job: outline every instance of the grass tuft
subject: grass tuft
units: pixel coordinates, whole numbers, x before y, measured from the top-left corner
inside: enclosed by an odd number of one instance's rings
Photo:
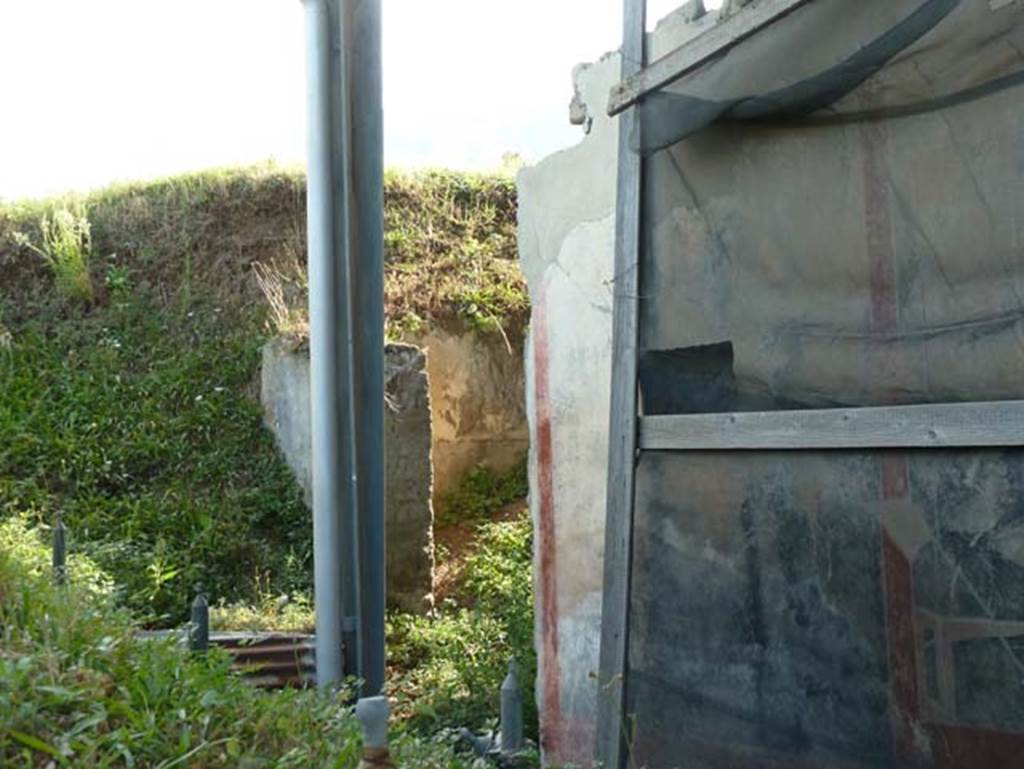
[[[91,225],[80,202],[56,208],[52,213],[43,215],[40,221],[41,245],[35,245],[29,236],[21,232],[13,232],[15,242],[41,256],[52,272],[59,293],[67,298],[88,302],[93,299],[93,288],[90,273],[90,263],[92,248]]]

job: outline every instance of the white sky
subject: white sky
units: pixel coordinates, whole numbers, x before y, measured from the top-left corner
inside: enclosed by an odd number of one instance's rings
[[[304,11],[299,0],[0,0],[0,197],[13,198],[89,188],[120,179],[145,178],[205,167],[274,159],[285,164],[304,162]],[[471,169],[497,167],[504,152],[517,152],[534,160],[579,140],[580,133],[567,119],[573,64],[592,60],[619,44],[621,0],[384,0],[385,160],[390,167],[442,166]],[[683,0],[648,0],[652,23]]]

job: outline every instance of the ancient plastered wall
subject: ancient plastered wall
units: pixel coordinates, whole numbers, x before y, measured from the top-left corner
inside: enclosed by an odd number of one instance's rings
[[[524,399],[524,374],[522,353],[500,333],[483,333],[471,330],[433,327],[423,333],[412,336],[408,341],[426,351],[432,416],[434,500],[437,505],[476,466],[484,466],[496,472],[507,471],[520,461],[529,446]]]
[[[620,55],[610,53],[594,64],[577,66],[571,116],[587,133],[582,142],[522,171],[518,177],[520,260],[529,288],[533,311],[526,353],[527,414],[530,425],[530,494],[535,526],[535,568],[539,670],[536,693],[541,715],[542,746],[547,762],[587,765],[592,758],[598,692],[595,675],[598,667],[602,585],[610,387],[616,185],[619,141],[618,121],[606,116],[607,97],[620,75]],[[654,59],[715,23],[711,15],[696,19],[689,3],[662,21],[648,40],[648,55]]]
[[[592,109],[590,135],[580,144],[519,173],[519,254],[528,284],[533,312],[526,354],[528,415],[530,423],[530,495],[535,527],[535,573],[537,592],[538,699],[545,759],[554,763],[586,763],[592,755],[596,686],[590,673],[597,670],[600,621],[610,365],[615,186],[618,133],[617,124]],[[619,57],[611,57],[577,71],[578,104],[598,105],[618,76]]]
[[[738,655],[723,642],[744,637],[727,625],[746,616],[716,598],[744,594],[726,578],[750,568],[776,605],[776,587],[791,579],[790,607],[821,609],[820,637],[785,626],[804,617],[753,601],[808,699],[835,670],[849,681],[826,693],[850,709],[830,721],[801,704],[792,710],[809,720],[787,736],[799,748],[814,728],[818,743],[800,766],[894,765],[886,756],[927,755],[926,766],[1002,766],[992,728],[1021,733],[1015,679],[994,663],[1017,660],[1000,645],[1001,633],[1019,635],[1020,610],[1004,602],[1019,593],[1020,555],[1019,456],[1009,453],[865,454],[803,459],[787,477],[781,457],[720,458],[648,455],[641,463],[634,631],[633,711],[648,717],[633,736],[648,766],[665,766],[720,727],[733,755],[685,754],[704,767],[765,763],[765,747],[706,706],[716,687],[760,715],[789,716],[766,696],[751,707],[751,690],[730,683],[713,656]],[[784,403],[830,405],[1019,397],[1021,356],[1008,339],[1019,339],[1021,125],[1018,92],[1007,91],[974,104],[898,122],[797,130],[767,126],[718,126],[657,156],[648,167],[647,250],[644,329],[646,348],[671,351],[728,342],[735,348],[737,378]],[[538,638],[543,741],[548,761],[587,763],[598,695],[592,676],[598,664],[614,222],[615,128],[601,116],[619,66],[612,58],[582,73],[573,115],[594,125],[583,144],[524,172],[520,179],[520,248],[535,307],[528,371],[533,509],[537,520]],[[936,652],[913,635],[966,633],[983,635],[957,648],[981,661],[970,665],[937,664],[938,682],[931,687],[927,654],[951,656],[949,642]],[[823,563],[793,550],[813,525],[829,533],[814,542]],[[742,527],[757,526],[767,566],[748,567],[753,548]],[[824,321],[843,326],[820,345],[809,331]],[[803,335],[791,349],[765,338],[772,330]],[[986,678],[963,686],[962,702],[950,694],[956,674]],[[822,669],[799,656],[804,646],[821,655]],[[962,542],[972,543],[954,563],[947,555]],[[765,745],[786,732],[770,722]],[[663,29],[651,55],[667,50]],[[797,512],[795,524],[768,514]],[[706,697],[688,716],[682,705]],[[720,322],[731,314],[745,316],[742,323]],[[864,353],[871,340],[884,356]],[[830,728],[842,738],[825,745]],[[907,353],[929,347],[926,359]]]

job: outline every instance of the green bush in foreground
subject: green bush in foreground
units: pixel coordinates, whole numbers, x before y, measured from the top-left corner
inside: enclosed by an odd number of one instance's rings
[[[349,707],[339,699],[314,691],[261,692],[230,673],[227,656],[216,650],[198,659],[171,641],[138,640],[128,614],[113,604],[110,580],[87,558],[70,558],[68,588],[55,588],[50,577],[49,551],[22,517],[14,517],[0,523],[0,765],[6,767],[176,767],[355,767],[360,749],[358,729]],[[444,744],[419,741],[399,734],[393,744],[401,767],[461,767],[465,764]]]

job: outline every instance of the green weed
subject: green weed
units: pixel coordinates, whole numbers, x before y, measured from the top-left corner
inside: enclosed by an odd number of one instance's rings
[[[436,513],[437,526],[446,526],[465,521],[480,521],[488,514],[527,496],[528,488],[526,458],[524,457],[508,472],[499,474],[484,466],[477,467],[461,480],[457,486],[441,497]]]
[[[0,508],[26,510],[41,518],[46,510],[63,509],[74,547],[97,560],[116,578],[127,604],[165,623],[183,619],[195,584],[201,582],[214,600],[238,601],[255,595],[258,583],[275,592],[303,592],[310,584],[310,518],[292,474],[280,458],[270,434],[263,427],[260,406],[245,394],[258,371],[261,338],[238,319],[207,305],[177,325],[145,291],[135,289],[125,301],[61,324],[39,320],[22,324],[9,352],[0,357]]]
[[[479,551],[469,558],[462,575],[458,599],[433,617],[393,616],[389,621],[389,658],[392,669],[390,684],[398,716],[406,720],[414,730],[425,732],[442,727],[467,726],[475,730],[490,725],[499,711],[499,689],[507,671],[509,657],[519,660],[528,732],[536,738],[537,715],[531,691],[536,672],[536,658],[533,643],[532,532],[527,511],[514,521],[482,524],[479,535]]]
[[[21,232],[15,233],[15,241],[42,257],[52,272],[58,290],[64,297],[89,302],[94,296],[90,273],[90,261],[92,253],[91,226],[81,203],[73,203],[55,209],[52,213],[44,214],[39,224],[42,241],[42,245],[35,245],[28,236]]]
[[[230,604],[222,602],[210,608],[211,627],[216,630],[249,631],[271,631],[305,633],[312,633],[315,629],[315,616],[310,596],[303,594],[294,596],[265,593],[258,596],[254,603],[241,602]]]

